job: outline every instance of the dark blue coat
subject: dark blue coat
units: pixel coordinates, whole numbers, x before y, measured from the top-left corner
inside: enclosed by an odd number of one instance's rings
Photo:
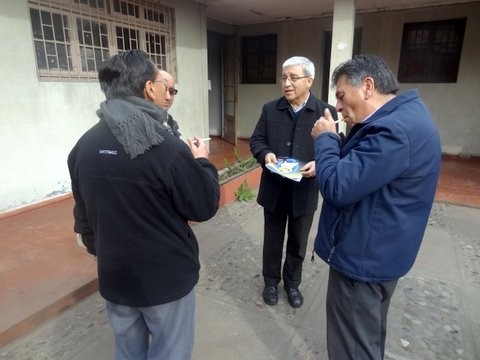
[[[361,124],[356,124],[342,145],[337,134],[323,133],[316,139],[315,146],[316,167],[318,187],[324,199],[315,244],[315,252],[333,268],[351,278],[367,282],[376,282],[397,279],[407,273],[415,261],[424,233],[433,201],[439,173],[441,157],[441,149],[438,131],[428,111],[419,97],[418,91],[412,90],[392,99]]]
[[[318,190],[316,185],[315,178],[304,178],[298,183],[292,181],[270,172],[265,166],[264,160],[267,153],[272,152],[278,157],[284,156],[293,157],[304,162],[314,161],[314,144],[311,134],[312,127],[318,118],[324,115],[324,111],[327,106],[336,118],[336,112],[334,108],[310,94],[309,98],[298,119],[294,120],[293,112],[285,96],[264,105],[258,122],[250,140],[250,146],[252,153],[263,169],[257,200],[260,205],[273,212],[279,199],[283,181],[292,182],[292,189],[293,215],[298,216],[312,213],[317,209],[318,199]]]

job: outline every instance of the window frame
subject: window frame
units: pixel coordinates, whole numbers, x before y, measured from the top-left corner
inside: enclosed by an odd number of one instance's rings
[[[463,41],[466,27],[467,18],[457,18],[453,19],[423,22],[404,23],[399,63],[398,78],[399,82],[404,83],[456,83],[457,79],[463,45]]]
[[[240,69],[241,73],[240,80],[241,84],[277,84],[277,65],[278,43],[278,35],[274,33],[272,34],[268,34],[249,36],[242,36],[240,40],[240,46],[241,62]]]
[[[42,81],[49,80],[97,80],[98,66],[102,61],[124,50],[118,50],[116,28],[118,26],[136,31],[138,35],[136,47],[146,52],[152,61],[162,68],[176,75],[175,14],[174,8],[149,0],[29,0],[28,4],[32,35],[32,42],[38,78]],[[32,11],[37,11],[40,20],[43,12],[49,13],[51,19],[55,14],[67,19],[67,29],[61,29],[67,33],[68,39],[65,40],[65,47],[69,49],[66,62],[68,69],[62,69],[59,65],[63,58],[56,54],[51,56],[56,56],[56,67],[49,69],[46,44],[52,49],[51,42],[56,47],[63,44],[57,41],[54,34],[53,40],[47,39],[44,34],[44,25],[41,20],[34,26]],[[106,25],[108,47],[103,47],[102,32],[98,32],[100,47],[80,43],[77,21],[86,21]],[[118,1],[138,7],[139,18],[114,12],[113,7],[114,1]],[[147,33],[159,36],[160,42],[164,41],[164,46],[155,47],[164,53],[147,52]],[[100,51],[101,60],[93,59],[94,70],[85,68],[87,63],[91,64],[92,58],[82,58],[82,48],[86,48],[95,55]],[[37,46],[43,46],[45,62],[39,61]],[[151,21],[147,16],[156,12],[158,16],[153,15]],[[93,35],[92,35],[92,44],[96,43]],[[103,5],[103,8],[97,8],[98,4]],[[38,30],[41,30],[41,37],[38,36]],[[158,59],[163,60],[157,64]],[[91,30],[92,34],[97,32]],[[55,61],[53,57],[50,61]]]

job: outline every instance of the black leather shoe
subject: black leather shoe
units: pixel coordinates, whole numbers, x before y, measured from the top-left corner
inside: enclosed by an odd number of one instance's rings
[[[269,305],[276,305],[278,301],[278,292],[276,287],[274,286],[265,286],[264,290],[263,291],[263,298],[265,303]]]
[[[285,290],[287,294],[289,304],[294,308],[298,308],[302,306],[304,300],[302,295],[300,291],[296,288],[291,288],[285,287]]]

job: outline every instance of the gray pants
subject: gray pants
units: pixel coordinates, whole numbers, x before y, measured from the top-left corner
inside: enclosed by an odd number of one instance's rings
[[[193,349],[194,337],[195,295],[194,289],[183,298],[172,302],[152,307],[132,307],[115,304],[107,301],[107,311],[115,336],[115,360],[152,360],[156,359],[167,360],[190,360]]]
[[[327,321],[327,345],[329,360],[346,360],[351,359],[360,360],[373,359],[378,360],[384,357],[388,308],[398,280],[375,283],[366,283],[353,280],[330,268],[326,303]]]

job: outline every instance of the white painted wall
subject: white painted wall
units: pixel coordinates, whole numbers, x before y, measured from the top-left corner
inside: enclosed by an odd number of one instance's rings
[[[0,16],[0,43],[2,47],[0,54],[0,74],[2,93],[0,101],[0,172],[2,181],[0,195],[0,210],[14,208],[65,192],[71,187],[66,164],[67,154],[80,134],[96,122],[95,110],[102,98],[98,85],[94,83],[82,82],[39,82],[36,69],[31,28],[26,1],[8,1],[3,4]]]
[[[386,59],[393,71],[397,74],[400,52],[403,24],[408,22],[429,21],[462,17],[468,18],[457,84],[401,84],[401,91],[413,88],[418,88],[423,99],[434,116],[442,138],[442,149],[443,153],[468,156],[480,156],[480,116],[476,105],[480,87],[480,48],[477,43],[480,36],[480,3],[457,5],[407,11],[397,11],[356,15],[356,27],[363,27],[362,52],[378,54]],[[321,68],[323,64],[323,30],[331,30],[331,19],[318,19],[283,23],[243,26],[237,28],[239,35],[254,35],[272,33],[278,33],[278,59],[279,77],[281,63],[288,57],[294,55],[308,56],[315,63],[317,74],[312,91],[316,96],[320,96],[321,76]],[[263,104],[281,95],[281,85],[245,85],[239,84],[239,136],[249,138],[258,119]]]
[[[277,54],[277,79],[281,77],[281,67],[284,61],[292,56],[304,56],[312,60],[315,65],[316,71],[315,79],[311,91],[316,96],[321,98],[322,70],[324,51],[324,46],[323,42],[325,30],[331,30],[332,18],[324,18],[322,19],[277,23],[243,26],[237,28],[239,37],[246,36],[275,33],[277,34],[278,47]],[[262,106],[267,102],[273,100],[282,96],[282,91],[281,82],[278,80],[276,84],[269,85],[239,84],[238,93],[238,99],[239,103],[238,112],[238,136],[242,138],[249,138],[252,133],[259,118]]]
[[[95,112],[103,98],[97,82],[60,81],[40,82],[37,77],[30,22],[26,0],[4,2],[0,11],[0,81],[2,92],[0,99],[0,166],[1,181],[0,194],[0,212],[6,211],[69,192],[70,184],[66,162],[69,151],[80,136],[97,121]],[[413,11],[402,11],[357,15],[356,26],[363,26],[362,52],[373,52],[385,57],[395,71],[398,67],[401,36],[404,22],[436,20],[464,16],[468,18],[458,80],[457,84],[402,84],[402,91],[416,86],[435,117],[442,137],[443,151],[450,154],[480,155],[480,116],[475,106],[480,89],[480,50],[478,39],[480,35],[480,3],[475,3]],[[166,3],[175,7],[176,23],[176,48],[178,71],[177,84],[179,91],[171,112],[179,124],[184,139],[193,135],[208,136],[207,24],[204,6],[196,2],[187,0],[173,0]],[[331,30],[331,18],[237,27],[239,35],[277,33],[279,42],[278,55],[278,78],[281,73],[280,66],[285,59],[294,55],[303,55],[313,59],[317,74],[312,90],[315,95],[320,95],[324,45],[324,30]],[[279,83],[274,85],[239,85],[238,136],[247,138],[251,135],[264,103],[282,95]]]
[[[179,92],[172,107],[169,111],[179,124],[183,141],[194,135],[207,138],[209,134],[208,113],[208,83],[207,50],[207,34],[205,10],[204,6],[190,0],[176,0],[170,2],[175,6],[176,24],[176,48],[178,69],[177,86]]]
[[[95,113],[104,97],[97,82],[77,81],[39,81],[37,76],[30,20],[26,0],[3,2],[0,12],[0,78],[2,93],[0,97],[0,170],[1,177],[0,198],[0,212],[16,208],[53,197],[70,191],[70,181],[66,162],[69,151],[84,132],[98,121]],[[179,93],[171,110],[172,114],[179,123],[183,138],[197,134],[203,137],[208,135],[208,98],[206,68],[206,20],[203,6],[187,0],[177,0],[173,2],[176,9],[176,31]]]
[[[449,154],[469,156],[470,155],[480,156],[480,117],[477,104],[480,91],[480,48],[478,44],[480,33],[480,3],[478,3],[416,10],[412,11],[399,11],[377,14],[361,15],[357,17],[357,26],[363,27],[362,52],[379,54],[385,57],[396,74],[398,70],[403,23],[440,20],[467,17],[467,22],[457,82],[441,84],[400,84],[401,91],[413,88],[419,89],[422,98],[430,110],[436,122],[440,132],[442,143],[442,152]]]

